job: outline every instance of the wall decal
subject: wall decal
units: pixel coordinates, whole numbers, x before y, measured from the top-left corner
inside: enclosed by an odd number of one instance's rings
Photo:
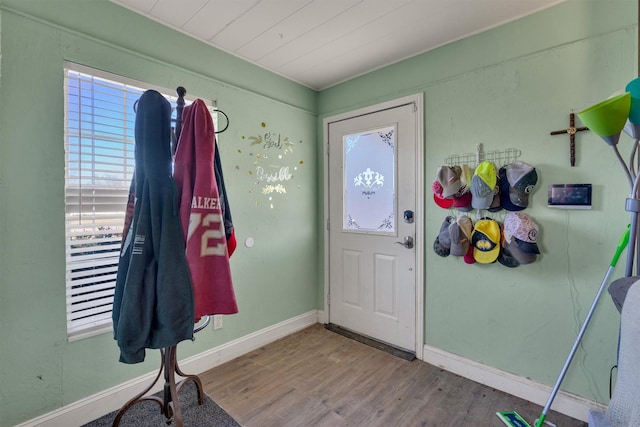
[[[303,159],[296,158],[293,154],[296,145],[302,144],[302,140],[296,140],[278,131],[267,130],[266,122],[261,122],[262,131],[254,135],[242,136],[242,148],[237,149],[238,155],[251,157],[253,161],[247,173],[251,180],[251,186],[247,192],[256,195],[256,205],[260,206],[262,202],[268,202],[270,208],[273,209],[277,198],[286,197],[288,188],[296,182],[296,174],[304,163]],[[240,166],[236,164],[236,170],[241,170]],[[300,189],[300,184],[296,185]]]

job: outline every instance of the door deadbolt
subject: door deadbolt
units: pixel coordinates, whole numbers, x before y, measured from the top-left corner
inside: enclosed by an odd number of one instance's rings
[[[414,212],[410,210],[405,210],[403,214],[404,220],[406,223],[410,223],[410,224],[414,222]]]

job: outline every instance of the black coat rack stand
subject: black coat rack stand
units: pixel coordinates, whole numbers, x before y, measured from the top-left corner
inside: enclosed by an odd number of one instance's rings
[[[153,401],[159,404],[161,412],[166,418],[168,423],[173,417],[176,427],[184,427],[178,396],[181,387],[189,381],[193,381],[197,387],[198,403],[200,405],[204,404],[203,387],[201,381],[197,375],[189,375],[182,372],[177,362],[176,345],[161,349],[161,365],[158,373],[153,382],[147,388],[123,405],[117,413],[112,425],[114,427],[119,426],[121,419],[128,410],[136,404],[145,401]],[[162,399],[153,395],[145,396],[157,382],[164,370],[164,394]],[[175,373],[184,378],[177,383]]]
[[[178,394],[182,386],[188,382],[193,381],[197,387],[198,403],[201,406],[204,402],[203,387],[201,381],[198,376],[185,374],[180,368],[177,361],[177,345],[172,346],[160,349],[161,355],[161,365],[157,375],[154,380],[147,388],[124,404],[117,413],[112,425],[114,427],[118,427],[123,416],[130,408],[139,403],[145,401],[152,401],[159,404],[161,412],[166,418],[168,423],[172,418],[174,420],[176,427],[184,427],[178,398]],[[174,144],[177,144],[181,129],[182,113],[185,104],[184,97],[186,94],[186,89],[182,87],[177,88],[178,97],[176,111],[175,139]],[[163,371],[165,380],[163,398],[158,397],[153,395],[145,396],[153,387],[158,381]],[[201,325],[194,329],[194,334],[203,329],[210,323],[210,316],[205,316]],[[184,379],[176,383],[176,374]],[[175,152],[175,147],[172,147],[172,152]]]

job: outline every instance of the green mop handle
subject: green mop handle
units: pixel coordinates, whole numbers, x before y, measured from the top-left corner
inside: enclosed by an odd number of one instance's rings
[[[582,326],[566,361],[548,400],[541,414],[535,423],[535,427],[542,427],[545,421],[548,412],[550,408],[573,358],[573,357],[590,321],[598,301],[608,281],[609,276],[611,275],[616,265],[621,254],[628,244],[630,236],[630,226],[627,226],[627,229],[620,239],[614,255],[612,259],[608,270],[605,276]]]
[[[622,236],[619,242],[615,253],[610,264],[611,267],[615,267],[621,254],[628,244],[630,235],[630,225],[628,225],[626,230],[625,232]]]

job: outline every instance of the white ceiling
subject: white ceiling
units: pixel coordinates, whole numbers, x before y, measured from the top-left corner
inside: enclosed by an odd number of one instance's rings
[[[566,0],[110,0],[115,3],[220,49],[313,89],[321,90],[366,73],[514,20]]]

